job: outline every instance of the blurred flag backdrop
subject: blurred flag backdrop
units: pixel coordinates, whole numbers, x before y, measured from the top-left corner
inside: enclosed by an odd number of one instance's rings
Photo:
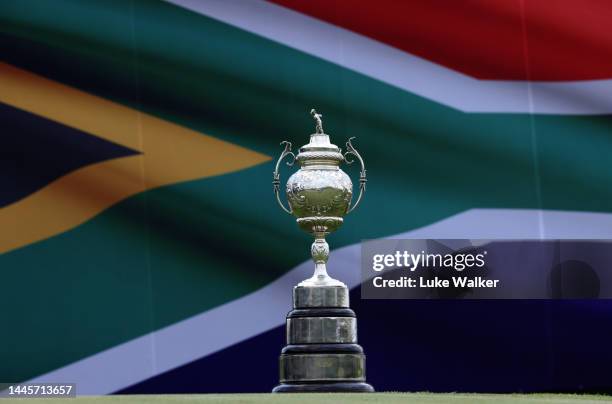
[[[314,128],[308,112],[313,106],[323,113],[325,129],[340,146],[351,135],[365,159],[370,181],[364,203],[329,240],[333,249],[329,272],[355,287],[359,284],[359,240],[389,236],[453,238],[610,238],[612,234],[612,50],[612,3],[603,1],[537,0],[365,2],[332,1],[144,0],[7,0],[0,2],[0,267],[1,273],[0,382],[39,380],[77,383],[78,393],[267,391],[277,382],[277,356],[283,344],[284,315],[290,308],[291,286],[309,274],[309,238],[275,205],[270,178],[281,139],[304,145]],[[351,301],[359,316],[360,341],[368,355],[368,378],[378,390],[487,391],[612,391],[612,303],[605,301],[363,301],[355,289]]]

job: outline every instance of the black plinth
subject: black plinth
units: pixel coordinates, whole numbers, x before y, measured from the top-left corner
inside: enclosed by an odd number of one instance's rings
[[[272,390],[277,393],[294,392],[374,392],[373,387],[365,382],[365,356],[361,347],[357,343],[356,315],[348,306],[348,291],[346,286],[302,287],[298,286],[294,290],[294,309],[287,314],[287,345],[282,350],[279,362],[280,366],[280,384]]]

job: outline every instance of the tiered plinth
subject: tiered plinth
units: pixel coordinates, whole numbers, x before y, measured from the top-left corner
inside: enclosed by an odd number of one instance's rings
[[[374,388],[365,382],[365,356],[361,347],[357,343],[357,330],[355,313],[349,308],[348,290],[346,286],[295,286],[293,293],[293,310],[287,314],[287,345],[283,348],[280,358],[280,383],[272,392],[373,392]]]

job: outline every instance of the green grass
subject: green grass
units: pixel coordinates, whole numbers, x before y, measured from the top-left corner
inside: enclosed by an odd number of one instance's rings
[[[53,399],[50,403],[57,404],[61,403],[72,404],[142,404],[146,403],[161,404],[180,404],[187,403],[210,404],[214,403],[227,404],[311,404],[349,404],[372,403],[395,404],[477,404],[481,403],[506,404],[531,404],[549,403],[554,404],[584,404],[591,403],[612,402],[612,396],[579,395],[535,394],[469,394],[447,393],[443,394],[425,393],[385,393],[363,394],[345,394],[341,393],[331,394],[218,394],[196,395],[145,395],[85,397],[79,397],[75,399]],[[32,401],[39,401],[43,404],[49,404],[48,399],[29,399],[28,403]]]

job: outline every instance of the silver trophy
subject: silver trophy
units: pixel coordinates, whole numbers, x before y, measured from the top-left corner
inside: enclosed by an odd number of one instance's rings
[[[349,293],[346,285],[328,275],[326,265],[329,255],[329,246],[325,239],[326,235],[336,230],[342,225],[344,216],[354,210],[359,204],[365,191],[366,172],[363,160],[351,142],[351,137],[346,144],[348,150],[343,154],[340,148],[330,142],[329,136],[323,132],[321,116],[313,109],[311,113],[316,123],[315,133],[310,136],[310,142],[301,147],[297,156],[291,151],[291,142],[284,141],[285,148],[278,160],[273,175],[273,186],[277,201],[284,211],[296,217],[297,223],[301,229],[313,235],[311,253],[315,266],[313,276],[299,283],[293,290],[293,310],[287,314],[287,343],[280,355],[280,383],[273,392],[317,392],[332,391],[371,392],[374,388],[365,382],[365,356],[362,349],[357,343],[356,315],[349,307]],[[288,157],[287,165],[291,166],[297,161],[301,168],[287,180],[286,193],[289,208],[284,205],[280,196],[280,179],[279,168],[283,160]],[[343,162],[350,164],[357,160],[360,164],[359,195],[352,206],[353,187],[351,179],[339,166]]]

